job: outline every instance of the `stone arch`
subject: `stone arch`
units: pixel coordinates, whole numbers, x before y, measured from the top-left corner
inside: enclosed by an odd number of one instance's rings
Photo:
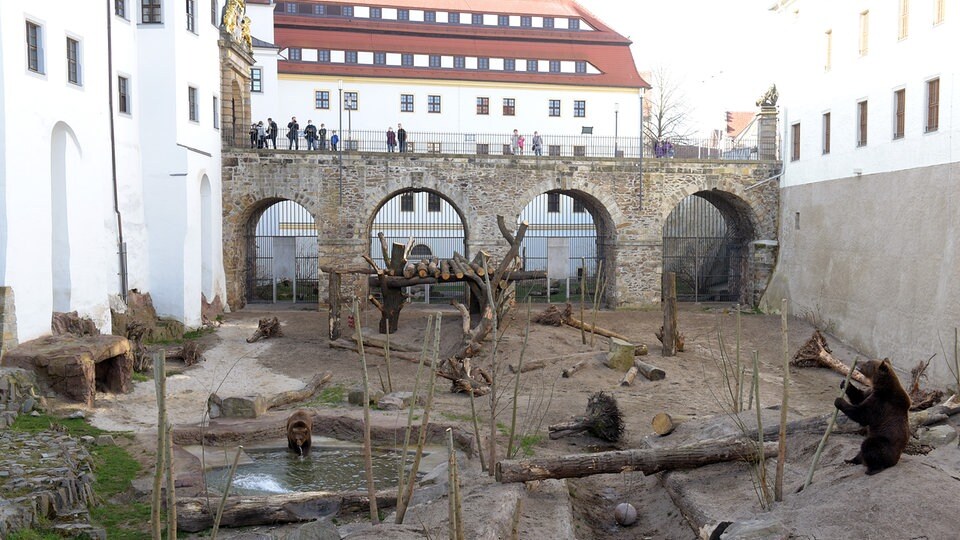
[[[464,228],[464,240],[467,244],[471,236],[471,222],[465,211],[466,201],[462,199],[459,203],[456,199],[443,192],[435,185],[421,185],[404,187],[386,186],[387,190],[393,187],[391,191],[379,190],[381,193],[373,193],[367,199],[376,203],[365,213],[367,219],[365,230],[370,237],[374,234],[373,227],[377,215],[389,201],[406,193],[423,192],[435,194],[450,205],[460,218]]]
[[[250,207],[244,224],[242,241],[239,243],[243,258],[243,271],[240,277],[243,288],[243,303],[250,301],[257,276],[256,258],[257,254],[257,228],[265,213],[279,203],[289,202],[296,206],[281,211],[280,219],[292,218],[302,210],[308,213],[312,221],[303,224],[301,232],[310,234],[283,234],[284,223],[278,223],[278,228],[272,236],[278,237],[282,236],[298,238],[311,236],[316,240],[319,223],[317,214],[301,203],[290,198],[273,197],[260,200]],[[292,278],[293,283],[297,283],[298,265],[298,248],[303,246],[295,240],[290,246],[294,259],[290,260],[287,268],[282,271],[285,278]],[[279,277],[279,264],[276,259],[278,246],[271,246],[270,253],[274,265],[271,269],[273,278]],[[316,262],[316,246],[310,248],[314,264]],[[301,282],[298,295],[308,286]],[[310,282],[309,287],[312,291],[318,284]],[[295,226],[296,222],[286,223],[286,227]],[[293,302],[298,299],[293,297]]]
[[[366,218],[365,231],[370,232],[376,215],[386,203],[394,197],[406,192],[417,191],[425,191],[438,195],[452,206],[464,223],[464,234],[468,245],[471,238],[471,223],[475,223],[476,216],[471,210],[472,206],[468,197],[464,192],[456,188],[450,180],[442,181],[427,172],[418,171],[400,179],[391,179],[381,184],[375,189],[369,191],[366,197],[367,207],[362,211]]]
[[[71,234],[76,234],[78,217],[76,203],[70,201],[75,195],[77,177],[82,161],[82,148],[72,128],[64,122],[57,122],[52,129],[51,140],[51,181],[50,190],[51,232],[50,268],[51,272],[52,310],[60,312],[71,312],[71,304],[74,287],[74,275],[72,267],[72,255]]]

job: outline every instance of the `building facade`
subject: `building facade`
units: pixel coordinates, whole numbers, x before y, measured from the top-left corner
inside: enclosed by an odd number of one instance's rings
[[[946,52],[960,45],[956,4],[942,0],[831,3],[823,1],[790,0],[778,4],[783,27],[785,78],[779,82],[784,171],[781,181],[780,257],[767,298],[769,305],[778,307],[780,298],[790,298],[792,313],[814,320],[873,357],[889,357],[904,371],[935,353],[939,356],[929,370],[945,382],[953,378],[942,358],[941,342],[951,350],[953,331],[960,323],[960,251],[956,248],[960,230],[960,110],[957,91],[960,68]]]
[[[104,333],[111,329],[111,309],[129,288],[151,293],[158,312],[195,327],[201,323],[202,297],[211,302],[225,292],[220,241],[220,78],[218,44],[223,1],[118,0],[98,4],[46,1],[7,1],[0,4],[0,284],[13,291],[16,305],[1,314],[5,319],[16,317],[16,342],[49,334],[52,312],[76,311],[92,318]]]
[[[466,1],[411,0],[362,3],[347,0],[282,2],[259,0],[250,3],[254,35],[263,45],[255,49],[254,79],[261,77],[264,82],[252,86],[254,120],[273,118],[281,125],[281,144],[290,118],[296,116],[302,128],[309,120],[340,132],[344,141],[361,138],[358,132],[383,133],[382,151],[387,149],[385,131],[401,123],[406,131],[417,134],[414,151],[426,151],[431,144],[451,144],[440,133],[464,134],[472,142],[483,144],[483,134],[509,134],[514,128],[526,136],[528,149],[534,130],[545,136],[544,146],[550,145],[550,136],[581,135],[640,137],[641,92],[648,86],[637,72],[629,47],[630,42],[571,0],[519,0],[500,7],[496,3],[479,7]]]

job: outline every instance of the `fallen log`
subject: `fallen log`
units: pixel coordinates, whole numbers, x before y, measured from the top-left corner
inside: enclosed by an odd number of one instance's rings
[[[668,470],[690,469],[714,463],[738,460],[756,461],[758,454],[756,442],[743,438],[710,440],[674,448],[652,449],[641,449],[568,455],[555,458],[520,460],[506,460],[496,463],[495,476],[498,482],[507,483],[547,479],[576,478],[599,474],[612,474],[630,471],[641,471],[645,476]],[[774,443],[764,443],[763,448],[764,458],[776,455],[778,446]]]
[[[194,340],[185,341],[182,346],[174,348],[169,348],[165,349],[165,356],[166,360],[177,359],[181,360],[187,367],[194,365],[206,359],[202,354],[197,343]]]
[[[561,373],[563,378],[568,378],[572,377],[575,373],[587,367],[590,362],[588,359],[584,359],[575,363],[575,364],[568,368],[563,369]]]
[[[616,338],[632,343],[632,340],[623,335],[607,329],[581,321],[575,317],[571,315],[564,322],[568,325],[578,329],[581,328],[587,332],[591,332],[598,335]]]
[[[909,413],[909,420],[912,432],[920,427],[934,424],[944,420],[960,412],[960,402],[957,395],[954,395],[946,401],[923,410]]]
[[[628,370],[621,379],[619,385],[622,386],[631,386],[636,376],[639,371],[635,364],[628,369]]]
[[[622,413],[614,397],[601,391],[589,396],[585,416],[573,418],[571,421],[552,425],[548,427],[550,440],[581,433],[585,431],[596,437],[609,442],[618,442],[623,435],[625,427]]]
[[[258,328],[251,337],[246,340],[248,343],[252,343],[262,339],[274,337],[282,337],[283,335],[280,323],[277,317],[269,318],[260,319],[258,323]]]
[[[647,363],[635,358],[634,361],[634,365],[648,380],[655,381],[664,379],[666,374],[664,370],[651,364]]]
[[[546,364],[545,360],[534,360],[523,363],[521,367],[516,366],[512,364],[507,367],[511,373],[524,373],[544,368]]]
[[[567,355],[547,357],[524,362],[523,367],[523,373],[543,368],[547,366],[553,365],[561,361],[582,360],[601,362],[606,358],[606,353],[601,351],[588,351],[590,352],[576,353]],[[509,365],[508,368],[512,373],[516,373],[517,365]]]
[[[369,347],[382,349],[386,349],[386,339],[378,336],[374,335],[372,330],[364,328],[362,332],[363,336],[363,341],[364,347]],[[415,353],[420,350],[411,347],[398,344],[395,340],[391,340],[390,345],[391,354],[395,351],[400,352],[410,352]],[[357,340],[357,335],[353,334],[351,338],[355,343]]]
[[[322,491],[278,494],[263,496],[227,497],[219,526],[230,528],[311,521],[328,516],[342,516],[365,511],[369,508],[370,500],[366,493],[355,492],[337,493]],[[177,502],[177,525],[179,530],[193,533],[211,528],[217,508],[208,506],[208,497],[179,498]],[[396,507],[396,491],[383,490],[376,494],[377,508]],[[220,498],[211,498],[213,505],[219,503]]]
[[[655,433],[660,436],[664,436],[672,433],[679,424],[692,418],[692,416],[680,415],[673,415],[663,412],[661,412],[654,416],[651,424]]]
[[[850,368],[832,356],[831,351],[825,339],[819,331],[815,330],[810,338],[795,354],[790,363],[792,366],[799,367],[817,366],[830,368],[840,374],[846,376]],[[868,379],[858,371],[854,371],[852,378],[863,385],[870,386]]]
[[[268,398],[267,403],[267,409],[278,407],[285,405],[306,401],[311,398],[324,386],[332,379],[332,372],[317,373],[302,389],[298,390],[285,391]]]
[[[341,339],[330,341],[328,344],[330,348],[334,348],[351,351],[359,353],[358,346],[353,342],[349,342]],[[419,355],[416,355],[408,353],[399,352],[391,350],[390,357],[399,359],[415,363],[419,363]]]

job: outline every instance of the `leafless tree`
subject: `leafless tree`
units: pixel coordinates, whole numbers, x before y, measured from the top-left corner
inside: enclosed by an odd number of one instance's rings
[[[666,66],[657,66],[650,72],[648,82],[653,87],[645,93],[644,104],[644,120],[643,125],[644,137],[649,145],[655,145],[660,142],[669,139],[675,142],[682,142],[692,137],[694,130],[688,125],[692,112],[689,102],[683,91],[681,79],[676,76]]]

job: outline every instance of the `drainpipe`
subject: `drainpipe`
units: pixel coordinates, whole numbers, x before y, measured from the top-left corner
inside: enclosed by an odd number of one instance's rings
[[[112,36],[112,1],[106,0],[107,14],[108,94],[109,112],[111,161],[114,207],[117,223],[117,234],[119,263],[120,293],[121,298],[126,302],[128,285],[126,245],[123,238],[122,218],[119,206],[117,168],[113,87]]]

